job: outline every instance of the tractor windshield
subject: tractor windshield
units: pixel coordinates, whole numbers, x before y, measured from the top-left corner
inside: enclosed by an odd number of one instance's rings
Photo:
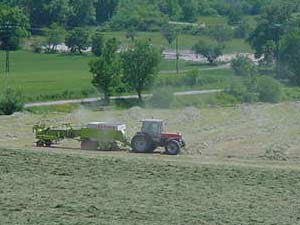
[[[145,122],[147,121],[143,122],[142,132],[146,133],[152,136],[159,136],[161,132],[161,124],[157,122]]]

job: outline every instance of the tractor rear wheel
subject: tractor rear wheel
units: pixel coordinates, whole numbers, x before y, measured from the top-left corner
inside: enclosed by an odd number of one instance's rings
[[[81,150],[97,150],[98,146],[98,142],[97,141],[87,140],[82,140],[81,145]]]
[[[137,135],[132,139],[131,144],[132,150],[137,153],[150,153],[154,151],[156,147],[151,139],[144,135]]]
[[[172,140],[168,142],[165,147],[166,153],[170,155],[178,155],[180,153],[181,149],[181,147],[178,141],[174,140]]]

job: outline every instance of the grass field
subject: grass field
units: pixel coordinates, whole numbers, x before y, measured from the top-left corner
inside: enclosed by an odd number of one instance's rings
[[[175,43],[169,45],[165,39],[161,34],[162,33],[154,32],[138,32],[136,38],[142,40],[151,40],[151,41],[156,47],[163,48],[167,48],[165,49],[171,48],[175,49],[176,48]],[[225,53],[248,52],[251,52],[250,45],[243,40],[241,39],[234,39],[225,43],[226,46]],[[192,46],[196,43],[199,38],[198,36],[188,35],[179,35],[178,41],[180,49],[184,50],[188,49],[188,50],[192,48]],[[128,45],[131,41],[127,38],[126,37],[126,32],[103,32],[105,39],[116,37],[123,45]]]
[[[90,56],[70,56],[56,55],[38,54],[27,51],[11,52],[11,71],[9,75],[7,84],[5,81],[4,67],[5,63],[4,61],[5,57],[3,52],[0,52],[0,89],[6,84],[22,91],[26,101],[39,101],[57,99],[80,98],[90,96],[94,96],[96,93],[91,84],[91,80],[92,76],[89,72],[88,62],[93,58]],[[180,70],[185,70],[206,68],[208,67],[189,63],[184,61],[180,61]],[[175,62],[170,60],[163,60],[160,66],[161,71],[175,70]],[[204,74],[210,74],[215,72],[205,71]],[[172,74],[168,74],[168,76],[172,76]],[[219,74],[223,72],[220,70]]]
[[[260,224],[269,225],[278,224],[283,225],[300,224],[300,201],[300,182],[299,167],[294,168],[270,166],[261,166],[199,163],[183,161],[179,158],[157,157],[153,156],[137,157],[132,155],[114,156],[101,155],[39,152],[7,150],[0,150],[0,223],[8,225],[13,224],[48,225],[62,224],[66,225],[85,224],[118,224],[122,225],[143,224],[206,224]]]
[[[10,116],[0,116],[0,224],[29,224],[52,224],[152,224],[236,224],[293,225],[300,224],[300,189],[299,144],[300,104],[296,102],[289,103],[242,105],[231,107],[215,107],[199,109],[192,107],[168,110],[135,107],[127,110],[114,110],[110,108],[102,111],[91,111],[82,106],[69,113],[46,113],[42,114],[20,113]],[[167,122],[167,131],[181,131],[188,145],[181,155],[174,157],[164,155],[161,148],[156,154],[145,155],[122,152],[87,152],[78,150],[80,145],[77,141],[64,141],[50,149],[38,149],[33,147],[34,138],[31,127],[37,122],[43,120],[52,125],[70,122],[76,125],[84,124],[91,121],[113,121],[127,124],[129,138],[141,127],[139,121],[145,118],[161,118]]]

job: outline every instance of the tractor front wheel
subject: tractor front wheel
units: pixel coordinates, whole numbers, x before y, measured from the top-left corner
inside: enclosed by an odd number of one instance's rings
[[[133,152],[140,153],[149,153],[154,151],[155,149],[153,142],[147,136],[143,135],[137,135],[132,139],[131,144],[131,145]]]
[[[165,147],[166,153],[170,155],[178,155],[180,153],[181,149],[181,147],[178,141],[174,140],[172,140],[168,142]]]

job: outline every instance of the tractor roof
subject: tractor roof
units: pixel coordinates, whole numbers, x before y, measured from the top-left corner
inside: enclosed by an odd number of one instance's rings
[[[146,120],[142,120],[142,122],[163,122],[163,120],[157,119],[144,119]]]

